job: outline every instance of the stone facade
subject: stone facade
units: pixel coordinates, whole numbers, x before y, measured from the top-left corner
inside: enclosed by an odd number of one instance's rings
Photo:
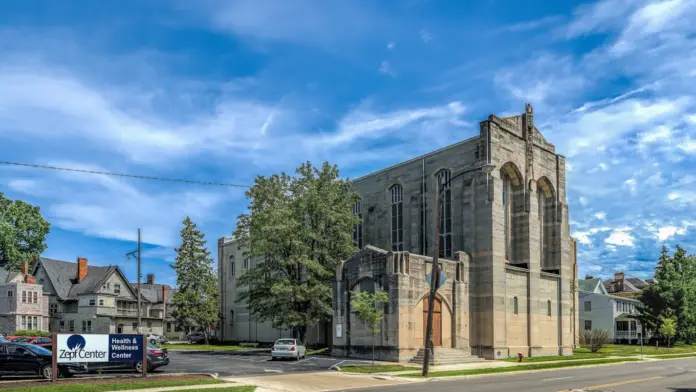
[[[3,269],[0,273],[1,280],[0,285],[0,332],[6,336],[13,334],[18,330],[29,330],[48,331],[49,323],[48,296],[44,294],[41,286],[35,282],[34,277],[28,274],[28,266],[26,262],[22,272],[10,272]]]
[[[455,331],[461,342],[443,340],[442,346],[454,347],[465,341],[475,355],[488,358],[515,356],[519,351],[528,356],[570,354],[575,344],[578,318],[574,246],[569,235],[568,212],[566,201],[565,160],[535,127],[532,107],[527,105],[522,115],[504,118],[493,115],[479,125],[481,135],[354,180],[354,188],[362,197],[353,210],[364,221],[354,229],[354,238],[359,249],[367,245],[398,252],[430,255],[434,249],[435,212],[438,179],[445,183],[440,257],[453,260],[458,251],[472,262],[455,261],[470,266],[466,269],[468,320],[459,324],[468,327]],[[383,345],[385,358],[405,359],[423,339],[417,332],[419,298],[402,298],[396,274],[392,276],[385,270],[375,269],[373,279],[382,279],[381,286],[389,289],[390,301],[405,306],[413,316],[410,320],[391,313],[384,324],[399,327],[399,336],[413,336],[413,341],[398,338],[398,346],[394,347],[395,337],[386,330]],[[344,265],[348,269],[337,274],[335,311],[340,312],[340,305],[353,287],[341,281],[351,274],[354,257]],[[335,341],[339,352],[353,353],[365,342],[353,336],[362,333],[352,325],[346,324],[352,335]],[[411,275],[414,281],[423,281],[425,271],[414,265]],[[337,326],[351,321],[339,313],[334,320],[334,335]]]

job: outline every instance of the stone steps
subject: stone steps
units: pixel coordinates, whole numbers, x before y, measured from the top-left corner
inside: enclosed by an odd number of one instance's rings
[[[484,361],[485,359],[474,356],[467,350],[462,350],[450,348],[435,347],[433,356],[430,359],[430,363],[433,365],[455,364]],[[424,360],[425,351],[424,349],[420,349],[415,357],[408,362],[418,364],[422,364]]]

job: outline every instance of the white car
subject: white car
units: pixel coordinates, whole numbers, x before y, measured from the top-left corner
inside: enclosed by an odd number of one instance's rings
[[[166,337],[166,336],[153,333],[148,333],[147,338],[148,343],[153,344],[151,345],[165,344],[169,341]]]
[[[299,340],[295,339],[286,338],[284,339],[279,339],[275,342],[271,352],[272,361],[278,358],[293,358],[296,360],[306,357],[306,348]]]

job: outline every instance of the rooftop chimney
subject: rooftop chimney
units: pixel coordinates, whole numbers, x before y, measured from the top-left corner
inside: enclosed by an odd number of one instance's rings
[[[619,292],[623,291],[624,283],[624,273],[622,272],[616,272],[615,275],[614,280],[616,284],[616,291]]]
[[[146,278],[147,280],[147,284],[150,285],[154,285],[155,283],[155,275],[153,274],[147,274]]]
[[[594,279],[594,276],[592,275],[588,275],[590,274],[586,275],[584,279],[586,280],[590,280]]]
[[[87,276],[88,272],[88,262],[87,258],[79,257],[78,256],[77,263],[77,281],[80,282]]]
[[[162,292],[163,310],[164,308],[162,317],[165,318],[166,318],[167,310],[167,302],[168,290],[168,286],[166,285],[162,285]]]
[[[28,275],[29,271],[29,265],[28,261],[24,261],[23,267],[22,268],[22,272],[24,275],[24,276]]]

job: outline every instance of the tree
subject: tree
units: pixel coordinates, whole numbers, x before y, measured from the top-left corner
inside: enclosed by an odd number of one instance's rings
[[[275,328],[292,328],[296,338],[304,341],[308,326],[324,320],[330,320],[332,313],[332,290],[331,283],[338,263],[353,254],[356,250],[352,240],[352,228],[359,220],[352,213],[352,206],[359,199],[347,180],[340,179],[337,167],[324,163],[319,169],[306,162],[297,169],[295,178],[284,173],[267,177],[257,176],[254,186],[245,194],[250,200],[249,213],[240,215],[235,233],[240,248],[245,250],[246,256],[257,262],[238,278],[238,286],[247,286],[246,290],[240,292],[238,302],[246,302],[249,309],[261,321],[270,321]]]
[[[375,339],[376,335],[380,332],[382,319],[384,313],[382,304],[388,301],[388,297],[385,291],[378,291],[373,294],[366,292],[357,292],[356,299],[351,302],[351,307],[356,310],[359,318],[366,324],[372,335],[372,362],[374,366],[375,354],[374,356]]]
[[[0,192],[0,267],[12,270],[19,270],[24,262],[39,256],[46,249],[45,238],[50,230],[50,224],[41,216],[39,208],[20,200],[9,200]]]
[[[677,320],[674,316],[670,317],[662,316],[661,319],[661,326],[659,330],[661,334],[667,338],[668,344],[668,348],[670,348],[670,343],[671,339],[676,335]]]
[[[580,335],[580,343],[583,345],[587,345],[591,352],[594,353],[598,352],[604,346],[611,341],[611,334],[608,330],[600,329],[593,329],[589,330],[583,330]]]
[[[203,329],[206,345],[209,341],[209,330],[219,319],[219,308],[216,276],[212,267],[213,261],[205,245],[204,235],[197,229],[195,223],[188,217],[183,221],[184,227],[181,231],[181,246],[176,249],[177,257],[172,268],[176,271],[178,289],[173,298],[174,315],[180,324],[189,326],[196,325]]]

